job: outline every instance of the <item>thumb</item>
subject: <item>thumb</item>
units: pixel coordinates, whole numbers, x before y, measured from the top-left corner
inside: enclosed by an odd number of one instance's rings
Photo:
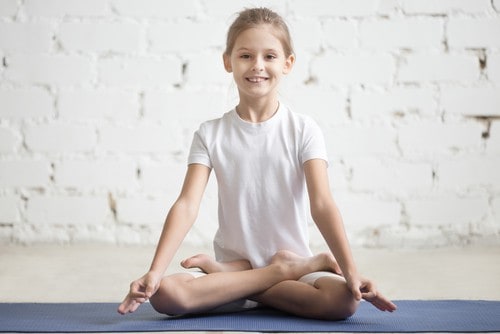
[[[152,296],[153,296],[157,289],[158,283],[154,281],[149,281],[146,286],[145,289],[145,294],[148,299]]]
[[[360,289],[360,283],[359,281],[355,281],[350,284],[350,288],[351,292],[356,300],[358,301],[361,300],[362,296]]]

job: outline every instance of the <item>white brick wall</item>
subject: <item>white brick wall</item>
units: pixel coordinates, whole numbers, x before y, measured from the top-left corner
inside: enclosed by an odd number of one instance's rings
[[[156,243],[166,213],[182,186],[187,154],[193,133],[202,121],[220,116],[238,101],[231,75],[224,72],[221,60],[226,30],[237,10],[254,5],[267,5],[281,13],[290,24],[297,55],[296,67],[281,89],[282,101],[315,119],[324,131],[330,157],[330,182],[343,215],[351,242],[356,245],[421,247],[500,242],[500,34],[500,0],[317,0],[313,6],[308,0],[185,0],[0,0],[0,242],[9,243],[61,242]],[[209,246],[217,224],[217,191],[212,177],[196,223],[186,241]],[[322,243],[318,232],[311,226],[313,244]]]

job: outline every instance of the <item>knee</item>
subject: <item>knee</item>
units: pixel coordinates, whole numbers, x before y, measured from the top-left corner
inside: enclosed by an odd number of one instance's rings
[[[343,320],[353,315],[357,310],[359,306],[359,301],[355,299],[350,290],[348,289],[345,283],[340,289],[336,289],[325,295],[326,300],[325,305],[329,305],[325,308],[324,307],[320,314],[320,318],[333,321]]]
[[[156,293],[150,298],[150,303],[157,312],[168,315],[183,315],[189,313],[189,298],[186,294],[182,283],[177,281],[171,277],[166,277],[161,280],[160,286]]]

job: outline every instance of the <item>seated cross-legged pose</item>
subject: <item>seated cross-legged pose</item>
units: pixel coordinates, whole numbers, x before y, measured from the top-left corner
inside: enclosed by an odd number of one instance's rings
[[[309,117],[293,112],[279,101],[278,89],[281,79],[291,71],[295,60],[288,28],[281,16],[266,8],[251,8],[241,12],[228,30],[226,49],[222,55],[225,70],[232,74],[239,93],[239,104],[220,118],[203,123],[194,136],[188,159],[188,166],[181,193],[169,211],[149,272],[131,284],[129,292],[117,311],[122,314],[133,312],[143,303],[149,301],[158,312],[171,315],[178,315],[264,305],[309,318],[338,320],[351,316],[356,310],[361,299],[366,300],[382,311],[394,311],[396,306],[376,290],[375,284],[358,273],[346,236],[341,216],[331,194],[327,171],[328,160],[323,135],[318,125]],[[215,259],[203,253],[184,260],[181,265],[186,268],[200,268],[202,272],[187,272],[164,276],[166,270],[181,243],[196,219],[205,188],[212,170],[217,178],[219,202],[218,211],[219,227],[214,240]],[[309,247],[308,232],[308,206],[312,218],[328,245],[330,252],[313,255]]]

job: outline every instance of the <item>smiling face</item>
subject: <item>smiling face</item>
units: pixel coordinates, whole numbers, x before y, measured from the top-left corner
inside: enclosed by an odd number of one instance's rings
[[[245,30],[239,34],[230,55],[224,54],[224,65],[226,70],[233,73],[234,78],[240,94],[240,99],[248,98],[271,97],[276,97],[277,93],[278,85],[282,77],[290,72],[294,62],[294,55],[286,56],[280,39],[273,33],[275,29],[270,25],[265,24]]]

